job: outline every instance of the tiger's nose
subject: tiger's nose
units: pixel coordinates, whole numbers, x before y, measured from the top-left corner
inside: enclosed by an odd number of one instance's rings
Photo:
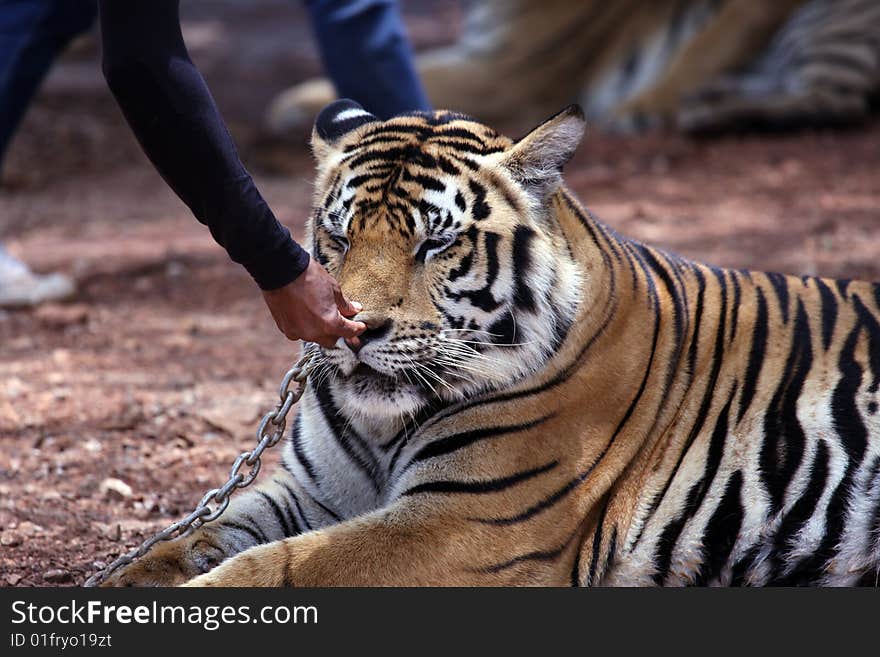
[[[351,318],[354,321],[364,322],[368,329],[355,338],[345,340],[346,344],[356,356],[365,344],[384,338],[389,333],[392,325],[392,321],[390,317],[380,312],[363,311]]]

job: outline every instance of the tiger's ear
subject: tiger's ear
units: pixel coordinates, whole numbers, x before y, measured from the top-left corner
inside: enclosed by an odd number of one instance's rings
[[[380,121],[377,117],[367,111],[357,103],[349,99],[340,99],[331,103],[319,112],[312,131],[311,144],[314,155],[319,161],[325,158],[340,139],[365,124]]]
[[[573,156],[583,136],[586,124],[583,112],[579,105],[571,105],[545,121],[515,143],[513,147],[504,153],[502,163],[519,183],[523,185],[529,193],[541,200],[554,191],[561,183],[562,168]]]

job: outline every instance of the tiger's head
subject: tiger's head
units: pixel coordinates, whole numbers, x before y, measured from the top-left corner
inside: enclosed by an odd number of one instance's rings
[[[311,141],[317,164],[315,206],[308,230],[312,255],[337,278],[346,296],[363,304],[361,316],[368,326],[355,345],[341,340],[331,349],[309,346],[320,354],[321,376],[330,377],[339,403],[352,413],[377,419],[408,416],[432,402],[446,403],[487,390],[503,388],[541,369],[563,340],[577,312],[581,297],[582,270],[573,258],[549,202],[560,186],[562,165],[573,155],[585,129],[581,110],[576,105],[556,114],[516,143],[476,120],[452,112],[416,113],[381,121],[350,100],[340,100],[326,107],[317,118]]]

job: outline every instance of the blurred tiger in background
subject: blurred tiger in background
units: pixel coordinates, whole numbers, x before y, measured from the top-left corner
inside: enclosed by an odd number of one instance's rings
[[[155,550],[113,577],[111,584],[177,584],[242,586],[375,585],[877,585],[880,568],[880,286],[872,283],[721,269],[686,260],[617,235],[580,206],[562,183],[561,169],[576,150],[584,130],[584,114],[575,106],[560,112],[515,143],[474,119],[448,112],[422,113],[381,121],[351,101],[338,101],[319,113],[312,139],[318,170],[311,230],[311,253],[338,278],[345,294],[363,302],[367,333],[331,348],[307,345],[315,363],[278,471],[255,491],[236,497],[222,518]]]
[[[855,123],[865,119],[880,87],[880,4],[874,0],[657,0],[648,3],[638,0],[489,0],[471,3],[460,40],[452,46],[424,53],[418,60],[418,70],[434,106],[449,107],[491,121],[534,121],[579,98],[590,120],[612,130],[630,131],[653,127],[674,127],[694,133],[758,127],[775,129]],[[310,80],[280,95],[270,108],[268,124],[276,131],[309,125],[317,111],[335,97],[329,81]]]

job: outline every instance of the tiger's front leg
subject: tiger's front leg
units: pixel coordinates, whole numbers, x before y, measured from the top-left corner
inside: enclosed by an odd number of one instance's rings
[[[439,509],[404,498],[386,508],[318,531],[252,548],[185,584],[189,587],[232,587],[417,586],[454,586],[567,585],[577,548],[575,543],[565,547],[560,559],[509,558],[520,549],[522,538],[515,533],[479,527],[450,508]]]
[[[399,502],[391,507],[315,532],[252,548],[225,562],[215,569],[188,582],[185,586],[199,587],[364,586],[422,586],[453,585],[472,586],[480,583],[477,573],[467,573],[458,567],[465,557],[458,542],[449,539],[461,533],[454,521],[444,522],[442,518],[427,518],[407,505]]]
[[[305,496],[287,471],[279,469],[270,481],[243,495],[232,498],[230,506],[220,519],[178,539],[155,545],[143,558],[116,572],[104,582],[101,586],[176,586],[209,571],[225,560],[249,548],[279,540],[309,529],[309,519],[306,514]],[[311,517],[314,523],[314,510]]]

